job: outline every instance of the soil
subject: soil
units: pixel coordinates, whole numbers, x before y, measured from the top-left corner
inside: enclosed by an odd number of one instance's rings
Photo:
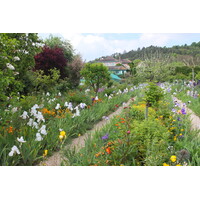
[[[118,115],[122,112],[123,108],[129,106],[129,105],[134,99],[132,98],[124,105],[120,107],[114,112],[109,115],[108,116],[109,120],[102,120],[96,124],[94,126],[91,130],[87,132],[83,135],[77,138],[73,139],[70,145],[67,145],[63,148],[65,149],[70,148],[74,148],[75,146],[76,151],[77,151],[85,145],[85,140],[90,136],[94,135],[96,131],[100,130],[101,128],[110,122],[110,119],[117,115]],[[55,153],[50,157],[40,163],[39,166],[60,166],[62,161],[62,160],[67,159],[62,156],[62,150],[60,151]]]

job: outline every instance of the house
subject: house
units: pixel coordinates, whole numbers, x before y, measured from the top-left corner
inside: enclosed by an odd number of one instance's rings
[[[127,59],[122,59],[122,60],[120,59],[118,60],[110,56],[106,56],[108,57],[103,57],[96,61],[97,62],[102,63],[106,66],[107,66],[110,72],[115,74],[117,75],[121,75],[127,73],[128,70],[130,70],[130,66],[128,65],[131,61]]]

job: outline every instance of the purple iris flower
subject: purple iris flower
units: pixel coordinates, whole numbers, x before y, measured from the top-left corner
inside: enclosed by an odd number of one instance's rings
[[[181,112],[182,114],[186,114],[186,110],[183,108],[182,107]]]
[[[172,112],[174,112],[175,114],[176,111],[173,107]]]
[[[108,139],[108,134],[105,135],[100,139],[104,140]]]
[[[181,121],[180,117],[178,117],[177,120],[180,121]]]

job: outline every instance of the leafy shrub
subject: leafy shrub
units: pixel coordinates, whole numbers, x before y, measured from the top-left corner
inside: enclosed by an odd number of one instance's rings
[[[144,100],[146,101],[148,107],[149,106],[157,106],[158,102],[159,101],[163,98],[164,94],[163,95],[163,90],[158,86],[154,83],[150,82],[148,86],[146,87]]]
[[[36,71],[35,74],[34,84],[36,88],[40,91],[47,92],[52,92],[54,91],[56,87],[55,87],[57,83],[60,76],[60,74],[59,70],[58,70],[54,68],[55,69],[49,69],[49,72],[47,76],[46,74],[45,76],[44,71],[40,70]]]

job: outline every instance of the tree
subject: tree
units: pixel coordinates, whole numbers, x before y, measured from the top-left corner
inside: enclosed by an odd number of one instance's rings
[[[78,86],[80,82],[80,78],[81,76],[80,72],[84,65],[84,64],[80,55],[75,55],[77,56],[74,56],[73,60],[68,64],[69,76],[69,80],[71,88],[77,87]]]
[[[174,67],[169,63],[172,61],[172,58],[170,54],[162,54],[162,53],[158,51],[154,53],[152,53],[152,52],[144,54],[144,61],[140,63],[139,64],[136,69],[137,75],[138,76],[142,79],[145,79],[151,82],[154,81],[163,81],[174,71]]]
[[[196,80],[195,79],[195,68],[200,65],[200,55],[198,54],[196,55],[179,55],[177,58],[177,60],[181,61],[188,67],[192,70],[192,81]]]
[[[86,84],[91,85],[97,95],[98,92],[98,89],[102,86],[106,84],[110,79],[110,73],[108,72],[108,68],[101,63],[87,63],[81,71],[81,74],[85,79]]]
[[[44,73],[44,75],[49,75],[51,74],[50,69],[54,69],[55,68],[60,71],[60,76],[62,79],[66,77],[67,76],[65,68],[67,64],[67,61],[65,57],[64,58],[64,53],[62,49],[57,47],[52,48],[45,46],[43,47],[43,51],[35,56],[35,66],[34,71],[37,70],[42,70]]]
[[[142,61],[139,59],[135,59],[135,60],[130,63],[129,62],[130,70],[130,74],[132,75],[136,75],[136,69],[137,65]]]
[[[1,87],[0,91],[1,95],[0,99],[5,100],[8,96],[10,97],[17,94],[19,92],[26,93],[29,83],[28,71],[34,66],[34,55],[40,51],[40,42],[41,42],[38,38],[37,34],[29,33],[28,34],[22,33],[9,33],[5,34],[1,33],[0,36],[0,83]]]
[[[81,57],[80,55],[76,55],[74,54],[74,50],[72,46],[68,40],[63,40],[62,38],[51,35],[50,36],[47,40],[46,38],[45,42],[46,46],[50,47],[51,49],[55,48],[59,48],[63,50],[64,56],[66,60],[66,64],[64,68],[65,72],[65,75],[60,77],[63,78],[63,76],[68,83],[70,83],[67,85],[71,88],[77,87],[79,85],[80,79],[80,71],[83,66],[83,62]]]
[[[51,47],[49,48],[53,48],[57,47],[62,49],[64,53],[64,55],[67,60],[67,62],[71,62],[73,60],[74,50],[72,46],[68,40],[62,40],[62,38],[51,35],[50,34],[49,38],[44,41],[46,46]]]

